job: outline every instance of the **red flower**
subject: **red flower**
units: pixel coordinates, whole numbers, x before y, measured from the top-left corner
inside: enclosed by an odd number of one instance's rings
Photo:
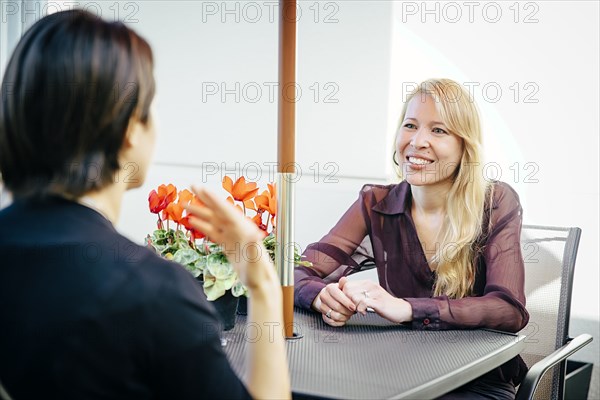
[[[222,185],[225,190],[232,195],[233,199],[235,200],[244,202],[254,197],[258,191],[257,184],[253,182],[246,183],[245,179],[242,175],[234,184],[230,177],[226,176],[222,180]]]
[[[274,185],[268,184],[269,191],[262,191],[264,192],[253,200],[256,202],[257,209],[258,212],[265,211],[269,212],[273,216],[275,216],[277,212],[277,204],[276,189]]]
[[[194,194],[187,189],[183,189],[185,190],[180,191],[178,197],[178,203],[183,205],[187,205],[188,204],[195,198]]]
[[[169,203],[163,213],[163,219],[166,219],[171,220],[179,224],[181,223],[182,218],[184,209],[182,205],[178,203]]]
[[[179,223],[185,227],[190,234],[190,239],[192,242],[198,239],[204,238],[205,236],[203,233],[195,229],[191,224],[189,219],[194,215],[187,210],[185,217],[181,218]],[[185,189],[179,193],[179,197],[178,204],[183,205],[191,204],[199,207],[203,207],[204,205],[195,195],[186,189]]]
[[[148,201],[149,199],[149,207],[151,212],[157,214],[166,209],[168,205],[176,199],[177,195],[177,190],[174,185],[170,184],[168,186],[163,184],[158,187],[158,193],[156,190],[152,190],[149,194]]]
[[[192,215],[188,213],[188,215],[181,219],[180,223],[187,229],[190,234],[191,238],[190,237],[191,241],[195,241],[196,239],[200,239],[205,237],[205,236],[202,232],[198,231],[191,225],[189,220]]]
[[[268,236],[267,227],[262,221],[262,214],[256,214],[252,219],[252,220],[259,228],[263,234],[264,237]]]

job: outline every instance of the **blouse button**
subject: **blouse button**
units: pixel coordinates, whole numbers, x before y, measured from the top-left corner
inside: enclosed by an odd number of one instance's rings
[[[427,318],[426,317],[423,321],[424,326],[425,325],[428,325],[430,322],[431,321]]]

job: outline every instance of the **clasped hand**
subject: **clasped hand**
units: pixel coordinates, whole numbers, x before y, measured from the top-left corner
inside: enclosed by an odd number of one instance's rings
[[[323,288],[313,303],[313,307],[322,314],[323,321],[332,326],[343,326],[350,317],[357,312],[365,315],[369,307],[379,315],[393,322],[400,323],[412,320],[412,306],[404,300],[393,296],[376,283],[370,280],[348,281],[347,277],[342,277],[339,282],[329,284]]]

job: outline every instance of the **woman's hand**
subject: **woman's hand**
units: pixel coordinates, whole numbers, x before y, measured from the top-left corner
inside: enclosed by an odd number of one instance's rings
[[[262,236],[257,226],[239,212],[235,207],[219,198],[209,191],[203,188],[193,188],[194,193],[206,205],[202,207],[189,204],[186,208],[192,215],[190,222],[193,227],[204,234],[212,241],[221,245],[224,253],[235,269],[242,283],[251,291],[267,283],[272,283],[277,281],[275,270],[262,243]]]
[[[266,250],[262,244],[262,235],[256,225],[242,214],[232,205],[220,199],[205,189],[192,189],[205,206],[190,205],[186,208],[192,215],[189,222],[194,228],[203,233],[211,240],[221,245],[226,256],[235,269],[241,281],[249,290],[252,299],[249,304],[248,322],[258,327],[279,327],[283,329],[283,304],[281,287],[274,267]],[[247,375],[245,381],[252,398],[266,398],[287,399],[291,398],[290,383],[283,330],[281,335],[263,335],[247,344],[246,355]]]
[[[316,311],[321,312],[324,322],[332,326],[343,326],[346,322],[356,311],[356,307],[350,298],[345,295],[339,287],[339,283],[331,283],[322,289],[313,302],[312,306]]]
[[[356,306],[356,311],[366,315],[367,308],[373,309],[376,313],[384,318],[397,323],[407,322],[412,320],[412,308],[410,304],[404,300],[394,297],[378,284],[370,280],[350,281],[345,277],[342,277],[339,282],[339,288],[347,298],[351,299],[352,303]]]

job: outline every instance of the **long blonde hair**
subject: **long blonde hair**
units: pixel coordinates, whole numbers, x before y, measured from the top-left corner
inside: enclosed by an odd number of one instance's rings
[[[452,133],[463,139],[463,153],[459,164],[454,174],[453,183],[446,199],[446,216],[439,235],[441,239],[435,255],[432,260],[437,263],[436,276],[434,291],[434,296],[445,295],[451,298],[461,298],[471,295],[475,277],[476,262],[481,250],[478,245],[483,232],[484,211],[487,198],[492,199],[492,185],[483,177],[482,152],[482,136],[479,115],[473,100],[467,91],[458,83],[449,79],[431,79],[421,83],[407,98],[401,114],[400,123],[404,120],[408,104],[415,95],[430,96],[435,102],[436,108],[443,122]],[[401,168],[398,173],[402,178]]]

